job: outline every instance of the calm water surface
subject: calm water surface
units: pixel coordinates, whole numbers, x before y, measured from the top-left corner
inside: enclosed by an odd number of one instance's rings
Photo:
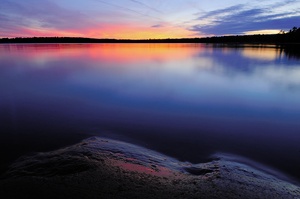
[[[52,150],[78,142],[84,138],[96,135],[128,140],[161,152],[181,160],[196,163],[206,161],[209,155],[219,152],[241,155],[280,170],[300,180],[300,59],[273,46],[243,46],[238,48],[200,44],[10,44],[0,46],[0,154],[3,159],[1,168],[18,157],[31,152]]]

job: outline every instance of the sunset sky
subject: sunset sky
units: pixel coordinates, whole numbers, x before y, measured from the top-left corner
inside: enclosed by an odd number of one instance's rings
[[[205,0],[201,1],[197,0],[25,0],[1,0],[0,9],[0,37],[66,36],[102,38],[134,39],[200,37],[218,35],[256,34],[259,33],[277,33],[281,30],[288,30],[295,26],[300,26],[300,0],[239,0]]]

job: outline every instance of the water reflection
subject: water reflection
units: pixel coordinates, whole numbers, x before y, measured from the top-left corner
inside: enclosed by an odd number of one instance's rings
[[[149,60],[154,61],[164,61],[172,59],[176,60],[190,57],[193,54],[199,52],[201,47],[198,45],[199,49],[193,48],[192,49],[190,44],[98,44],[58,44],[34,44],[18,45],[11,44],[9,45],[1,45],[0,50],[1,54],[0,57],[7,58],[7,54],[2,54],[4,53],[12,52],[11,56],[19,55],[23,58],[32,60],[38,63],[40,59],[45,62],[65,58],[89,58],[95,61],[107,62],[124,63],[145,61]]]
[[[299,60],[300,58],[299,45],[295,44],[295,45],[290,44],[290,45],[281,46],[280,48],[281,52],[282,50],[286,56],[291,59],[295,59]]]
[[[25,45],[0,45],[0,120],[1,151],[14,151],[0,155],[6,156],[29,151],[48,150],[61,145],[65,145],[82,138],[107,132],[108,136],[124,136],[179,159],[196,162],[204,161],[207,155],[217,151],[235,153],[257,160],[288,172],[294,176],[300,177],[298,170],[300,163],[300,149],[298,144],[300,128],[299,120],[300,116],[300,67],[298,59],[275,46],[227,46],[198,44],[27,44]]]

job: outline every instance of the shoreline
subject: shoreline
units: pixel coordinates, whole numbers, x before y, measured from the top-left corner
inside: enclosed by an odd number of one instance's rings
[[[225,45],[238,47],[244,45],[262,46],[273,45],[276,47],[299,47],[300,43],[300,42],[247,42],[238,42],[240,41],[226,42],[219,41],[217,42],[202,42],[197,41],[189,40],[172,41],[172,39],[168,40],[161,40],[163,41],[157,40],[129,40],[121,41],[123,40],[117,41],[106,41],[106,40],[94,42],[92,41],[80,42],[82,41],[28,41],[2,42],[0,40],[0,45],[21,44],[197,44],[216,45]]]
[[[241,35],[234,35],[206,37],[200,37],[174,38],[155,38],[132,39],[104,38],[98,38],[76,37],[26,37],[4,38],[0,38],[0,43],[211,43],[244,44],[274,44],[278,45],[295,44],[300,44],[300,28],[295,27],[289,31],[285,33],[271,34],[263,34]]]
[[[207,198],[292,198],[300,197],[300,186],[277,177],[271,174],[253,167],[244,161],[240,161],[238,156],[218,154],[210,162],[195,164],[187,162],[181,162],[175,159],[143,147],[120,141],[98,137],[91,137],[77,144],[51,152],[42,153],[20,158],[15,162],[0,180],[0,196],[5,194],[15,198],[58,198],[95,198],[99,197],[112,198],[140,197],[145,198],[192,198],[196,197]]]

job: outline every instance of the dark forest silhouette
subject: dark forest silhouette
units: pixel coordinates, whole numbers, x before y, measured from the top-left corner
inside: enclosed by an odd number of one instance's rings
[[[21,37],[13,38],[4,38],[0,39],[0,43],[246,43],[269,44],[281,44],[300,43],[300,28],[294,27],[288,32],[281,31],[277,34],[272,34],[260,35],[262,34],[254,35],[247,35],[225,36],[220,36],[200,38],[189,38],[167,39],[140,39],[136,40],[132,39],[97,39],[93,38],[71,37],[33,37],[25,38]]]
[[[273,44],[288,56],[300,59],[299,44],[300,46],[300,28],[294,27],[287,32],[281,30],[278,34],[267,34],[247,35],[225,36],[220,36],[200,38],[188,38],[166,39],[140,39],[136,40],[132,39],[99,39],[93,38],[71,37],[29,37],[25,38],[21,37],[13,38],[4,38],[0,39],[0,43],[203,43],[212,44],[217,47],[222,47],[241,48],[246,47],[240,44],[250,44],[257,45],[255,47],[259,47],[258,44]]]

